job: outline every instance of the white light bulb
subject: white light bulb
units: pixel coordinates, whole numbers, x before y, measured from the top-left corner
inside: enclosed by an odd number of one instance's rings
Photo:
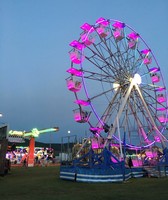
[[[117,83],[113,83],[113,87],[115,91],[117,91],[120,85]]]
[[[135,83],[139,85],[139,83],[140,85],[142,81],[141,80],[141,76],[139,74],[135,74],[133,80],[134,78]]]

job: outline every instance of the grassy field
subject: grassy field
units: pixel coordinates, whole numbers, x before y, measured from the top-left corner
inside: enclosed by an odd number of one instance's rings
[[[6,176],[0,178],[0,200],[72,200],[70,199],[77,200],[113,200],[146,200],[148,199],[157,200],[168,199],[168,178],[148,178],[132,179],[127,182],[121,183],[81,183],[66,181],[59,179],[59,166],[53,166],[51,167],[38,167],[28,168],[18,167],[12,168],[10,174]]]

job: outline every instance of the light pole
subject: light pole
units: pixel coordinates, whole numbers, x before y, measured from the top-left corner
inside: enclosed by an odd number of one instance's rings
[[[68,162],[70,159],[70,147],[69,149],[70,136],[71,131],[69,129],[68,132],[68,143],[67,147],[68,153]]]
[[[52,136],[50,132],[50,134],[50,151],[51,149]]]

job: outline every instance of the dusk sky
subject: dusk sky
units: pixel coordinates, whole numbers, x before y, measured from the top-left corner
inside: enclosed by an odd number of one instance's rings
[[[168,0],[162,0],[157,1],[149,0],[136,0],[120,0],[116,1],[112,0],[87,0],[83,1],[77,0],[68,0],[64,1],[54,0],[0,0],[0,67],[1,71],[0,76],[0,111],[4,116],[0,119],[2,123],[7,123],[10,130],[28,131],[34,128],[43,129],[58,126],[60,130],[55,133],[48,133],[39,137],[36,141],[57,143],[61,141],[61,137],[68,135],[68,130],[70,130],[70,134],[82,137],[89,133],[87,125],[76,123],[73,118],[74,96],[67,88],[65,79],[69,76],[66,71],[70,66],[70,61],[68,53],[70,49],[69,43],[74,40],[79,38],[81,31],[80,26],[86,22],[94,25],[98,18],[103,17],[107,19],[116,19],[124,22],[132,27],[141,35],[153,52],[161,68],[161,71],[164,78],[165,84],[168,88],[168,11]]]

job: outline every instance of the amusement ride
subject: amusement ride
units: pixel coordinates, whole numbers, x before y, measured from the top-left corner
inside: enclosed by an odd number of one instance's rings
[[[168,165],[168,157],[166,127],[168,120],[168,105],[166,88],[160,67],[152,50],[141,36],[131,27],[125,23],[114,19],[107,19],[100,17],[94,25],[85,22],[81,27],[81,33],[78,40],[74,40],[69,44],[71,48],[69,54],[71,63],[70,68],[66,70],[69,75],[66,81],[68,90],[72,92],[75,98],[74,103],[76,107],[73,111],[75,121],[82,124],[87,123],[91,134],[77,149],[71,165],[61,166],[60,174],[60,178],[70,180],[94,182],[111,182],[127,180],[132,176],[143,176],[144,168],[145,165],[151,165],[155,167],[161,165]],[[146,152],[146,158],[141,157],[133,161],[133,170],[126,167],[128,159],[126,155],[127,150],[142,152]],[[157,149],[161,149],[160,155]]]
[[[50,132],[56,132],[60,129],[57,127],[52,127],[54,128],[49,128],[37,130],[39,129],[35,128],[34,128],[30,131],[18,131],[10,130],[8,134],[8,138],[17,137],[15,138],[19,137],[24,139],[26,139],[24,138],[29,139],[29,149],[28,154],[26,160],[27,158],[27,166],[29,167],[33,167],[34,165],[35,155],[34,157],[35,149],[35,138],[39,137],[40,134],[42,134]]]

